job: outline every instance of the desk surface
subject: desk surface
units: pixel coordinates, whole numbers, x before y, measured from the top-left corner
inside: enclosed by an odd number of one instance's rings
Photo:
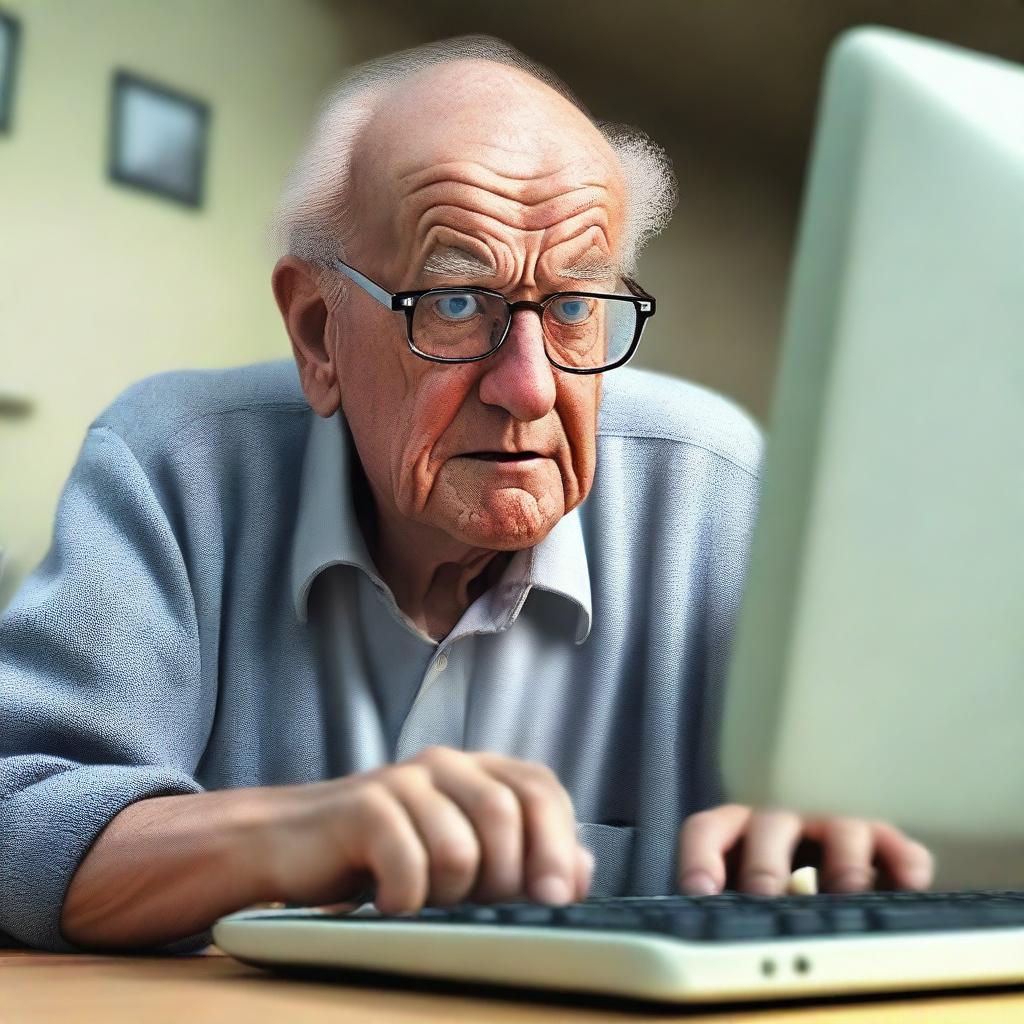
[[[198,1024],[242,1020],[252,1024],[287,1021],[399,1024],[470,1022],[511,1022],[678,1021],[726,1024],[848,1024],[866,1022],[948,1024],[1009,1024],[1024,1020],[1024,992],[999,992],[821,1004],[692,1013],[568,1002],[545,1004],[541,995],[526,999],[493,995],[426,992],[408,988],[369,987],[283,978],[238,963],[211,946],[204,955],[178,958],[63,955],[0,949],[0,1019],[6,1024],[145,1021],[149,1024],[176,1021]]]

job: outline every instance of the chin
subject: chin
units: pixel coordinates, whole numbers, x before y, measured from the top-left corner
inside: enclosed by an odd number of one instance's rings
[[[535,546],[543,540],[564,514],[564,507],[554,508],[547,502],[540,501],[530,492],[514,489],[500,492],[495,501],[486,503],[478,509],[467,509],[454,516],[445,516],[447,521],[440,525],[454,538],[468,545],[495,550],[513,551]]]

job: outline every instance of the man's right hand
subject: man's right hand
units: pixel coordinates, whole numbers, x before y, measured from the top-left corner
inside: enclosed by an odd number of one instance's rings
[[[350,899],[374,881],[376,907],[384,913],[412,912],[424,905],[450,905],[461,901],[490,902],[525,896],[540,903],[565,903],[585,898],[593,870],[593,855],[577,843],[574,811],[568,794],[548,767],[487,752],[466,752],[433,746],[405,762],[319,783],[267,788],[266,827],[259,847],[273,899],[316,906]]]
[[[124,808],[104,828],[73,874],[62,909],[60,928],[66,941],[84,948],[123,949],[158,946],[206,931],[218,917],[257,903],[277,901],[317,906],[350,901],[374,883],[376,904],[382,912],[394,913],[467,900],[482,902],[524,897],[555,904],[584,898],[590,883],[594,859],[576,840],[574,812],[568,794],[547,767],[486,752],[473,754],[436,746],[403,763],[318,783],[229,789],[142,799]]]

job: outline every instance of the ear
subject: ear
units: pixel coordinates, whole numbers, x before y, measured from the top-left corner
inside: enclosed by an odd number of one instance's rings
[[[304,392],[312,408],[322,417],[329,417],[340,407],[340,391],[334,355],[325,335],[329,309],[321,293],[315,268],[310,263],[293,256],[285,256],[278,260],[272,274],[272,290],[291,342]]]

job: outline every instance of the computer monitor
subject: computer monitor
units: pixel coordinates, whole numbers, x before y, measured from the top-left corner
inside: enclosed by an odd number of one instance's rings
[[[890,820],[921,839],[999,855],[976,860],[987,880],[1024,888],[1024,67],[888,30],[861,27],[844,35],[830,53],[791,283],[782,357],[769,427],[761,504],[725,698],[722,749],[727,794],[740,802]]]

